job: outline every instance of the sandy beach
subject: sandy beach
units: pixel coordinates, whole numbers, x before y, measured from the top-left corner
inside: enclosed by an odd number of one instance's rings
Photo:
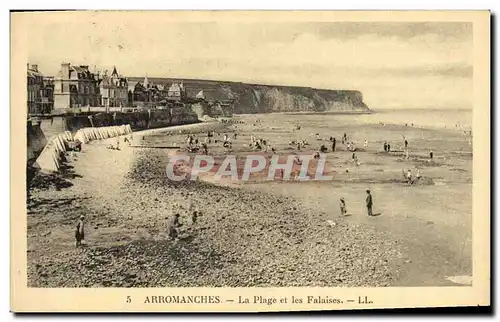
[[[120,151],[105,148],[116,139],[92,142],[84,147],[82,152],[70,157],[63,172],[42,185],[41,177],[35,178],[28,202],[28,284],[32,287],[81,287],[104,286],[112,287],[239,286],[421,286],[456,285],[447,277],[472,275],[471,252],[472,150],[467,137],[455,131],[386,124],[362,124],[355,121],[358,116],[290,115],[269,114],[236,116],[235,120],[245,123],[229,124],[209,122],[167,129],[156,133],[134,133],[134,144],[158,146],[184,144],[187,132],[203,138],[208,130],[231,134],[237,133],[232,153],[243,156],[252,152],[247,146],[251,135],[267,139],[280,155],[293,153],[288,141],[306,139],[311,143],[301,152],[312,153],[322,144],[329,146],[328,136],[337,137],[337,151],[325,153],[333,166],[333,180],[326,182],[264,182],[256,180],[223,186],[204,175],[199,181],[172,182],[165,176],[169,149],[130,147],[120,142]],[[177,241],[167,240],[165,227],[166,218],[180,212],[180,235]],[[86,247],[76,248],[74,244],[74,227],[81,214],[86,216]],[[420,169],[429,184],[409,185],[402,181],[402,169]],[[361,151],[356,153],[362,162],[358,167],[349,162],[352,154],[339,141],[343,133],[348,133]],[[395,150],[402,150],[403,136],[410,142],[410,160],[404,160],[402,152],[383,153],[383,140],[390,141]],[[366,188],[373,192],[375,217],[368,217],[364,205]],[[189,193],[194,207],[202,213],[194,223],[187,211]],[[223,156],[224,150],[220,143],[209,144],[210,155]],[[338,202],[342,196],[347,201],[348,216],[341,217]],[[427,161],[430,148],[436,153],[433,162]],[[301,131],[293,131],[296,124],[301,124]]]

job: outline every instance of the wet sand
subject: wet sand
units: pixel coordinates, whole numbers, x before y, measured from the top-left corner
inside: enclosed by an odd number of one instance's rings
[[[212,182],[170,182],[165,175],[168,150],[124,147],[120,152],[106,149],[107,142],[94,142],[86,146],[60,178],[71,187],[55,187],[32,191],[28,209],[28,284],[37,287],[116,286],[393,286],[452,285],[445,276],[471,275],[471,226],[472,160],[467,140],[454,132],[411,128],[401,126],[361,125],[338,122],[334,116],[287,116],[287,120],[294,120],[303,126],[300,132],[292,132],[293,125],[283,121],[283,115],[258,115],[261,122],[253,126],[256,116],[236,117],[248,123],[229,126],[218,123],[204,123],[185,128],[184,132],[205,132],[210,129],[226,133],[237,131],[240,135],[233,143],[234,154],[246,153],[250,134],[269,139],[279,153],[290,153],[288,142],[293,139],[308,138],[310,153],[324,143],[309,134],[320,133],[322,137],[336,136],[338,151],[327,154],[337,169],[332,182],[248,182],[222,187]],[[348,161],[352,153],[345,151],[339,141],[344,132],[349,133],[360,148],[366,138],[369,144],[366,152],[358,152],[362,166],[353,168]],[[402,161],[399,155],[380,153],[383,139],[401,143],[403,134],[409,139],[412,155],[409,161]],[[423,176],[432,178],[436,184],[412,186],[396,182],[402,178],[401,168],[420,166]],[[181,238],[174,242],[166,239],[164,219],[177,212],[181,213]],[[87,216],[86,247],[77,250],[74,245],[73,230],[80,213]],[[171,136],[160,133],[143,138],[146,144],[159,145],[184,142],[186,137],[173,130]],[[365,191],[368,187],[373,193],[375,217],[366,217],[364,205]],[[202,214],[194,224],[186,209],[188,193],[193,193],[193,204]],[[346,198],[349,216],[340,218],[338,204],[339,197]],[[436,156],[434,164],[420,161],[431,147]],[[209,146],[211,155],[223,155],[220,143]]]

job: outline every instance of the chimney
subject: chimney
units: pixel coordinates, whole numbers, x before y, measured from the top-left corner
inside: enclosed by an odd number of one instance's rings
[[[31,68],[33,70],[36,72],[38,72],[38,65],[37,64],[33,64]]]
[[[70,74],[69,76],[70,63],[63,63],[65,62],[61,63],[61,76],[64,78],[69,78]]]

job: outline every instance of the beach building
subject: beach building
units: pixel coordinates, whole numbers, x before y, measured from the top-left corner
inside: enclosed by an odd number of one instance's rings
[[[128,82],[128,97],[129,105],[134,106],[144,106],[155,107],[156,103],[160,101],[166,97],[166,92],[164,86],[159,84],[155,84],[151,81],[146,76],[142,82]]]
[[[178,101],[183,101],[187,98],[186,93],[183,83],[179,83],[173,83],[169,88],[167,92],[167,100]]]
[[[35,64],[31,65],[27,64],[27,109],[28,114],[50,114],[54,107],[53,100],[53,87],[54,89],[53,79],[49,77],[45,77],[38,69],[38,65]]]
[[[128,106],[128,88],[129,90],[127,79],[118,73],[116,67],[113,67],[112,75],[108,75],[106,70],[101,77],[100,76],[101,80],[99,85],[100,89],[101,99],[101,106],[108,107],[124,107]]]
[[[62,109],[91,106],[90,107],[100,106],[101,98],[99,85],[100,81],[98,74],[90,72],[88,65],[75,66],[68,63],[62,62],[60,71],[54,79],[54,109],[58,110]]]

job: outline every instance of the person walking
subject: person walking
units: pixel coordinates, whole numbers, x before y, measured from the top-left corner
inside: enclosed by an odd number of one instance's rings
[[[344,198],[342,198],[344,197],[340,198],[339,206],[340,206],[341,215],[344,216],[345,216],[347,212],[346,211],[346,204]]]
[[[408,169],[407,172],[406,176],[408,183],[408,184],[412,184],[412,176],[411,169]]]
[[[179,216],[180,216],[177,212],[175,215],[168,218],[167,219],[167,226],[166,228],[168,237],[175,240],[177,238],[178,234],[177,228],[180,226],[179,221]]]
[[[85,238],[84,225],[84,218],[85,218],[82,214],[76,226],[75,235],[76,243],[76,247],[78,247],[82,245],[82,241],[84,243]]]
[[[372,196],[370,190],[366,190],[367,195],[366,200],[366,204],[368,215],[369,216],[373,216],[372,208],[373,204]]]
[[[336,138],[333,138],[332,145],[332,152],[335,152],[336,146]]]

